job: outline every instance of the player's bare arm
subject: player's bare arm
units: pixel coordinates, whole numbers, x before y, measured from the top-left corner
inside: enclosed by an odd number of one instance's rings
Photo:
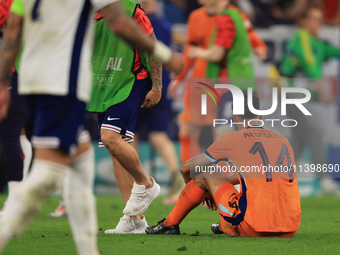
[[[0,50],[0,82],[1,86],[9,86],[11,69],[14,66],[15,60],[19,51],[22,34],[22,29],[23,19],[21,16],[11,13],[9,17],[7,25],[1,45]]]
[[[195,167],[198,166],[204,167],[206,166],[210,166],[214,164],[202,153],[195,157],[183,163],[183,164],[180,169],[180,171],[182,175],[185,182],[186,183],[190,181],[193,177],[200,178],[204,178],[204,175],[203,177],[198,175],[196,176],[192,176],[196,174],[195,169]],[[225,173],[221,173],[221,178],[226,178],[230,181],[229,182],[235,185],[239,184],[239,177],[232,173],[227,176]]]
[[[185,182],[185,183],[189,182],[192,178],[193,177],[189,174],[191,173],[195,173],[195,167],[198,166],[210,166],[214,164],[202,153],[195,157],[187,161],[181,166],[180,171],[182,175]]]
[[[182,175],[185,182],[186,183],[187,183],[194,177],[195,169],[196,166],[209,166],[213,164],[203,153],[187,161],[181,166],[180,171]],[[213,211],[217,209],[216,205],[211,194],[207,193],[207,195],[205,199],[202,204],[206,204],[208,208],[212,210]],[[204,178],[204,176],[200,176],[202,177],[197,177],[200,178]]]
[[[154,41],[146,36],[142,30],[138,27],[137,23],[130,18],[126,15],[124,10],[122,7],[120,2],[115,2],[107,6],[102,9],[102,12],[109,28],[116,34],[132,46],[137,48],[150,54],[152,54],[154,49],[155,45]]]
[[[182,72],[184,65],[182,54],[174,53],[168,47],[163,44],[159,42],[155,43],[151,38],[147,37],[134,21],[126,15],[120,3],[119,2],[115,2],[107,6],[102,9],[102,12],[108,25],[111,30],[128,43],[134,47],[149,54],[152,54],[158,59],[165,63],[165,67],[174,72],[178,74]]]
[[[6,117],[10,99],[8,88],[10,84],[11,70],[13,67],[17,56],[19,51],[22,34],[23,19],[21,16],[11,13],[8,20],[7,25],[1,45],[0,50],[0,120]]]
[[[156,57],[151,54],[149,54],[149,62],[152,74],[152,84],[153,82],[152,88],[147,94],[141,106],[143,108],[150,108],[154,106],[159,102],[161,98],[162,88],[162,63]],[[152,40],[157,41],[157,39],[153,31],[149,36]]]
[[[205,61],[214,62],[221,62],[223,59],[225,55],[226,50],[225,48],[220,46],[214,45],[214,46],[208,49],[205,49],[197,47],[191,47],[189,50],[188,57],[191,58],[201,58],[207,60]]]

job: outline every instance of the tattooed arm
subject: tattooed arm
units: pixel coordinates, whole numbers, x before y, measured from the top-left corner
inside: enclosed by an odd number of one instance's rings
[[[10,99],[10,95],[8,89],[10,85],[11,71],[15,63],[16,58],[18,54],[20,46],[22,34],[23,18],[17,14],[11,13],[8,20],[7,24],[1,44],[0,51],[0,120],[6,117]]]
[[[15,62],[17,56],[19,51],[22,33],[23,18],[21,16],[11,13],[8,20],[7,24],[1,44],[0,51],[0,85],[9,87],[10,78],[10,74]]]
[[[161,98],[162,88],[162,63],[156,58],[151,54],[149,54],[149,62],[152,74],[152,80],[153,84],[152,88],[148,93],[145,98],[145,99],[141,106],[143,108],[150,108],[154,106],[159,102]],[[157,39],[153,31],[148,37],[150,37],[153,41],[157,41]]]
[[[162,63],[151,54],[149,54],[149,62],[152,74],[153,82],[153,87],[159,89],[159,88],[162,89]],[[150,37],[155,41],[157,41],[157,39],[153,31],[149,36]]]

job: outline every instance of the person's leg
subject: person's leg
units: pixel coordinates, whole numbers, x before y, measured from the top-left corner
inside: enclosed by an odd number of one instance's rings
[[[179,139],[181,148],[180,151],[181,159],[182,163],[186,162],[187,161],[191,158],[198,155],[200,152],[199,140],[199,136],[201,128],[199,126],[191,125],[188,123],[183,121],[179,121]]]
[[[145,234],[145,228],[148,226],[144,215],[141,214],[136,216],[128,216],[124,215],[120,220],[115,229],[108,229],[104,232],[107,234],[117,234],[115,233],[124,234]],[[134,180],[132,176],[125,170],[113,156],[111,157],[113,164],[114,172],[117,185],[123,198],[125,204],[127,203],[130,197],[133,186]]]
[[[17,74],[13,72],[11,79],[11,103],[9,107],[8,114],[7,118],[1,121],[0,126],[0,139],[2,143],[4,150],[6,160],[8,187],[8,199],[10,199],[13,195],[20,187],[21,182],[23,178],[24,160],[25,156],[23,153],[20,143],[20,133],[24,126],[27,121],[29,115],[25,101],[22,96],[19,96],[17,91],[18,83],[17,78]],[[3,212],[1,210],[0,214]]]
[[[88,133],[84,128],[82,124],[84,119],[85,109],[85,103],[80,101],[73,97],[66,98],[61,103],[62,108],[71,109],[67,115],[63,115],[59,125],[54,132],[60,137],[60,147],[67,151],[69,156],[67,176],[63,180],[64,199],[68,212],[68,217],[72,230],[76,246],[79,254],[84,255],[91,254],[99,254],[97,247],[97,225],[95,199],[93,193],[94,171],[94,152],[90,142],[90,137]],[[36,139],[32,138],[33,144]]]
[[[8,189],[8,196],[5,202],[3,207],[0,212],[0,217],[6,208],[7,201],[12,198],[17,191],[21,188],[23,177],[24,155],[21,149],[19,136],[18,132],[8,131],[4,133],[4,128],[5,123],[1,123],[3,124],[0,132],[1,140],[4,150],[6,158],[7,173]]]
[[[5,203],[6,204],[8,200],[12,198],[18,189],[20,189],[22,178],[23,180],[23,166],[24,156],[21,149],[19,135],[20,137],[20,131],[14,132],[13,134],[13,128],[10,132],[11,126],[10,124],[9,126],[6,120],[0,126],[0,133],[1,141],[4,151],[6,159],[7,174],[8,188],[8,198]],[[6,208],[4,205],[4,210]],[[3,212],[1,210],[1,215]]]
[[[233,186],[223,173],[216,173],[216,178],[195,178],[189,181],[181,193],[177,202],[174,208],[168,216],[167,218],[162,221],[160,221],[158,225],[149,227],[146,230],[147,234],[180,234],[178,226],[187,215],[191,211],[203,202],[209,192],[213,198],[219,188],[228,185],[229,188],[234,188]]]
[[[180,156],[182,163],[183,163],[189,160],[190,158],[190,125],[180,120],[179,123],[179,133],[178,138],[179,136],[180,150]]]
[[[191,181],[187,183],[184,189],[183,189],[175,206],[169,215],[164,222],[164,225],[167,226],[179,225],[189,212],[195,208],[200,204],[202,203],[207,193],[207,191],[199,187],[194,180],[191,180]]]
[[[116,158],[111,155],[111,157],[113,165],[114,173],[117,185],[121,194],[125,204],[127,203],[131,194],[131,191],[133,187],[134,179],[128,171],[126,171],[116,159]]]
[[[22,232],[25,227],[29,224],[41,208],[42,204],[61,184],[64,180],[65,174],[72,169],[70,166],[72,159],[71,155],[75,152],[78,136],[84,116],[86,104],[78,100],[73,96],[62,97],[56,96],[37,95],[29,97],[31,108],[35,111],[34,124],[34,135],[32,138],[32,143],[35,149],[35,153],[32,168],[26,181],[24,182],[23,187],[16,195],[15,199],[11,200],[5,213],[0,222],[0,251],[12,237]],[[91,254],[92,255],[98,254],[97,249],[81,250],[79,248],[83,243],[87,243],[93,246],[92,235],[91,229],[78,226],[72,229],[80,228],[83,232],[83,238],[79,238],[78,230],[74,234],[77,247],[81,255]],[[88,226],[91,219],[91,212],[87,210],[82,214],[86,216],[83,222],[77,221],[80,224]],[[83,159],[79,160],[84,168],[90,165],[88,160]],[[72,212],[69,217],[73,218],[79,216]],[[82,198],[83,202],[89,202]],[[81,188],[78,192],[83,192]],[[88,241],[83,241],[85,237]],[[88,203],[92,206],[91,201]],[[83,152],[79,149],[79,153]]]
[[[63,180],[66,172],[70,169],[68,166],[71,160],[70,156],[56,149],[36,149],[36,155],[33,163],[31,172],[26,180],[23,184],[21,189],[16,192],[13,199],[9,201],[6,209],[0,222],[0,252],[12,237],[21,233],[25,228],[34,218],[40,210],[43,202],[55,191]]]
[[[152,181],[145,171],[139,159],[138,153],[133,146],[122,139],[122,135],[116,132],[106,129],[101,128],[101,140],[106,148],[112,156],[116,158],[117,160],[128,173],[134,178],[135,182],[139,185],[145,185],[146,189],[150,189],[153,185]]]
[[[175,148],[174,143],[173,143],[165,132],[158,132],[154,131],[149,134],[149,139],[151,143],[155,148],[165,162],[169,169],[171,174],[178,172],[179,166],[178,162]]]
[[[175,147],[173,142],[169,138],[165,132],[160,132],[154,131],[149,134],[149,139],[151,143],[155,148],[162,158],[170,171],[171,181],[169,196],[173,196],[177,193],[183,188],[184,184],[182,177],[179,171],[179,166]]]
[[[135,182],[131,191],[131,195],[124,208],[123,213],[128,216],[136,216],[145,212],[148,207],[151,203],[160,193],[160,187],[153,178],[147,175],[139,159],[138,153],[133,146],[129,143],[133,141],[135,129],[139,111],[147,93],[150,88],[150,79],[145,79],[136,81],[128,98],[124,102],[112,106],[103,114],[99,114],[100,124],[100,132],[101,138],[100,145],[104,145],[112,156],[116,158],[119,163],[133,178]]]
[[[179,199],[174,208],[165,221],[163,225],[168,226],[179,225],[189,212],[195,208],[201,203],[202,203],[207,193],[210,193],[213,198],[216,192],[222,185],[229,184],[231,185],[227,178],[196,178],[188,182],[180,195]]]
[[[135,182],[132,189],[130,198],[128,201],[124,210],[124,214],[130,216],[136,216],[143,213],[154,199],[159,195],[160,189],[159,185],[152,179],[154,178],[148,176],[145,171],[141,163],[137,152],[134,147],[123,139],[121,134],[112,131],[107,129],[101,128],[101,140],[109,152],[119,163],[133,178]],[[145,197],[144,201],[138,201],[135,199],[130,200],[132,196],[143,196]],[[142,194],[148,194],[145,196]]]
[[[68,217],[72,230],[77,249],[79,254],[86,254],[90,255],[94,254],[98,254],[97,243],[97,219],[95,198],[93,194],[94,172],[95,172],[94,151],[89,141],[84,141],[78,145],[77,155],[72,159],[71,168],[64,180],[63,196],[68,212]]]
[[[21,149],[19,135],[20,137],[20,131],[19,134],[12,135],[8,132],[7,131],[5,135],[0,134],[1,138],[2,146],[3,146],[6,158],[6,163],[8,175],[8,181],[11,182],[21,182],[23,178],[23,164],[24,156]],[[1,130],[0,133],[2,133]]]

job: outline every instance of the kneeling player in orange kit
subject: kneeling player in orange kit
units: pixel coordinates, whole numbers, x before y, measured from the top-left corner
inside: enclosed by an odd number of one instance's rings
[[[149,234],[180,234],[179,225],[189,212],[205,200],[212,210],[219,210],[219,224],[212,224],[213,233],[226,233],[232,236],[261,237],[292,237],[299,228],[301,216],[300,200],[293,149],[287,139],[275,132],[260,127],[262,116],[253,115],[246,103],[244,115],[232,115],[239,130],[223,136],[209,147],[206,152],[184,163],[180,170],[187,185],[182,192],[174,208],[167,218],[162,220],[155,226],[148,227],[145,231]],[[222,162],[228,162],[230,175],[218,170],[217,163],[223,170]],[[253,95],[253,105],[255,109],[260,109],[260,103],[257,97]],[[233,185],[240,183],[240,193],[235,189]],[[202,169],[211,169],[207,173]],[[197,176],[197,168],[200,172]]]

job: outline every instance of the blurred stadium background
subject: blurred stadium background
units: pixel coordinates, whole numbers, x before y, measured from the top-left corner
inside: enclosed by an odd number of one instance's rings
[[[296,29],[296,20],[312,2],[316,2],[323,7],[325,22],[320,32],[320,37],[333,45],[340,46],[340,1],[335,0],[234,0],[230,2],[241,9],[247,14],[254,26],[256,31],[265,42],[268,48],[267,59],[263,62],[254,57],[254,64],[256,76],[260,79],[269,77],[273,66],[277,65],[281,60],[283,50],[288,39]],[[321,106],[320,111],[325,120],[323,128],[325,135],[323,147],[327,156],[328,163],[335,164],[340,164],[340,118],[339,109],[340,105],[339,88],[339,81],[340,73],[339,60],[330,60],[324,66],[323,72],[326,82],[327,90],[332,93],[335,100],[331,105]],[[173,42],[171,46],[181,52],[187,40],[186,34],[188,15],[199,6],[197,0],[163,0],[158,2],[159,6],[158,14],[172,23]],[[100,194],[104,193],[115,194],[120,193],[116,184],[110,155],[105,148],[97,148],[98,134],[96,115],[88,114],[86,120],[87,126],[91,133],[96,154],[96,172],[95,193]],[[139,154],[142,163],[147,172],[153,176],[163,187],[162,191],[165,195],[170,181],[170,175],[166,165],[147,139],[147,134],[142,132],[139,135]],[[178,123],[177,116],[182,110],[181,98],[171,101],[171,108],[172,114],[168,124],[168,135],[176,144],[177,152],[179,151],[178,136]],[[313,174],[300,180],[301,196],[316,196],[319,191],[319,182]],[[0,192],[6,192],[6,170],[4,153],[2,148],[0,154]],[[307,149],[298,161],[299,163],[310,162],[310,156]],[[259,87],[259,94],[265,94],[264,87]],[[201,143],[205,146],[210,143],[201,138]],[[164,93],[162,97],[168,97]]]

